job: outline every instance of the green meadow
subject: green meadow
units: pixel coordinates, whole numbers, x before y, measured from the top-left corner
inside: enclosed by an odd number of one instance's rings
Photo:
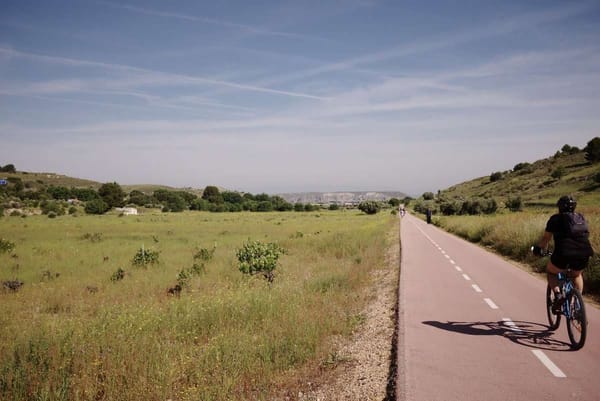
[[[0,218],[0,236],[16,245],[14,249],[0,254],[0,281],[19,280],[25,284],[17,291],[0,288],[0,400],[267,400],[302,381],[303,374],[316,374],[335,352],[332,338],[350,335],[363,319],[361,310],[369,299],[370,271],[383,268],[390,230],[397,230],[398,219],[385,212],[370,217],[354,210],[307,213],[288,212],[266,213],[150,212],[137,216],[62,216],[52,219],[42,216]],[[241,274],[235,252],[248,241],[274,242],[286,251],[280,258],[272,284],[261,277]],[[137,266],[132,263],[139,250],[158,255],[158,263]],[[184,272],[191,272],[179,296],[167,294]]]

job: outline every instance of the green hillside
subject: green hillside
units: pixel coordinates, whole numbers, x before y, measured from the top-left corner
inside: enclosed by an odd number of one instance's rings
[[[561,195],[570,194],[576,197],[580,205],[591,206],[600,205],[600,183],[597,178],[600,173],[600,163],[593,164],[586,160],[586,153],[581,150],[575,149],[567,152],[559,151],[553,156],[531,163],[525,162],[517,164],[513,169],[501,172],[492,172],[486,176],[455,185],[439,192],[438,198],[448,200],[465,200],[475,198],[494,198],[501,206],[506,200],[520,197],[525,206],[554,206],[557,200]]]

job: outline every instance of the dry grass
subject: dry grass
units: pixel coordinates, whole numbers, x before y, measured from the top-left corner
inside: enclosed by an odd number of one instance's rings
[[[17,245],[13,253],[0,255],[1,280],[17,278],[26,283],[19,292],[0,292],[3,312],[0,316],[0,399],[13,400],[37,399],[60,400],[197,400],[266,399],[294,379],[295,372],[319,366],[332,351],[324,345],[332,335],[348,335],[359,321],[358,315],[368,296],[363,291],[370,279],[369,272],[383,264],[387,230],[396,220],[385,214],[373,216],[344,211],[315,213],[217,214],[202,213],[150,214],[134,217],[101,216],[8,218],[0,220],[0,237],[11,239]],[[280,260],[273,286],[260,279],[245,277],[237,269],[235,252],[248,238],[276,242],[288,251]],[[166,295],[166,289],[176,283],[178,272],[193,265],[197,250],[216,246],[214,258],[206,263],[205,272],[192,277],[179,298]],[[143,267],[133,267],[131,261],[140,246],[160,252],[160,264]],[[111,282],[110,278],[119,267],[126,271],[124,279]]]

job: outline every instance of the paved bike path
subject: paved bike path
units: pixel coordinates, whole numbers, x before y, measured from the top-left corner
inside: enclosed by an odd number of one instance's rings
[[[496,255],[447,233],[412,216],[406,215],[401,222],[402,257],[399,302],[400,306],[398,400],[417,400],[596,400],[600,399],[600,311],[588,305],[588,338],[583,350],[571,351],[564,321],[556,332],[548,332],[545,311],[545,282],[518,268]]]

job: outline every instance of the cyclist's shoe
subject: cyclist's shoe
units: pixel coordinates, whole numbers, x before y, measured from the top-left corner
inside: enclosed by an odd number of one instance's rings
[[[552,304],[552,312],[555,314],[560,314],[561,312],[562,306],[563,302],[564,304],[565,298],[561,293],[556,293],[558,294],[555,294],[554,300]]]

